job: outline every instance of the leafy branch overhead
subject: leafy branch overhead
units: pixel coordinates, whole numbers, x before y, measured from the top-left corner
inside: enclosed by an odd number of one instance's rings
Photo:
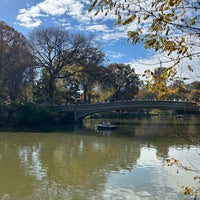
[[[195,169],[190,168],[192,167],[185,166],[181,163],[180,162],[180,161],[174,158],[167,158],[165,159],[167,166],[172,166],[174,165],[178,167],[177,172],[178,173],[179,173],[179,169],[183,169],[187,171],[196,172],[200,173],[199,172],[199,170]],[[182,185],[181,188],[181,194],[195,197],[192,199],[196,200],[198,195],[198,194],[200,187],[196,188],[189,186]],[[199,184],[200,184],[200,176],[197,176],[197,174],[194,178],[195,181]]]
[[[200,1],[178,0],[149,0],[145,1],[137,0],[124,0],[120,1],[114,0],[92,0],[88,12],[94,11],[96,16],[99,12],[103,12],[106,16],[113,13],[116,17],[116,25],[127,26],[129,31],[127,32],[129,40],[134,45],[139,43],[143,43],[146,49],[154,49],[156,52],[165,53],[172,64],[169,64],[169,74],[173,71],[183,58],[187,58],[191,59],[200,56]],[[192,70],[192,66],[188,66],[189,70]],[[169,77],[173,79],[173,76]]]
[[[144,1],[136,0],[132,1],[128,0],[119,1],[115,0],[91,0],[91,4],[88,10],[90,12],[96,8],[97,8],[96,15],[101,11],[107,15],[110,11],[116,15],[116,25],[129,25],[136,22],[137,26],[131,26],[128,35],[133,44],[136,44],[142,41],[144,44],[145,48],[152,48],[157,51],[159,50],[168,52],[169,55],[174,52],[175,52],[179,55],[191,57],[194,56],[190,52],[188,46],[187,36],[200,37],[200,30],[199,26],[200,20],[199,18],[200,2],[196,1],[180,0],[165,0],[163,1],[159,0],[149,1],[151,0]],[[198,51],[198,56],[200,53]]]

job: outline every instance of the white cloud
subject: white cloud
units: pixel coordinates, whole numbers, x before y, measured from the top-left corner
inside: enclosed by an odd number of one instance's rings
[[[32,7],[31,10],[29,10],[23,9],[19,10],[19,16],[18,14],[17,19],[20,23],[20,25],[30,28],[38,27],[42,22],[39,18],[40,16],[41,18],[42,14],[40,14],[40,9],[37,7]]]
[[[95,25],[85,26],[85,30],[86,29],[89,31],[94,32],[99,31],[97,32],[101,31],[105,32],[109,32],[108,27],[107,26],[103,24],[104,25],[97,24],[93,24]]]
[[[20,9],[17,17],[17,21],[18,21],[20,25],[30,28],[31,27],[36,27],[40,25],[41,24],[41,17],[54,16],[60,16],[66,14],[67,14],[74,18],[79,19],[83,19],[81,17],[83,13],[84,4],[79,1],[73,0],[45,0],[33,6],[31,6],[26,9]],[[36,23],[36,22],[40,22],[40,23]]]
[[[113,12],[110,12],[105,18],[105,13],[98,12],[100,13],[96,16],[94,16],[96,10],[92,10],[89,14],[87,11],[89,4],[89,0],[44,0],[34,5],[28,5],[27,3],[27,8],[20,9],[17,18],[18,23],[23,26],[30,28],[34,28],[40,26],[45,18],[51,17],[52,23],[55,23],[68,29],[72,29],[77,31],[90,32],[95,33],[98,37],[98,41],[104,41],[107,45],[117,41],[123,38],[127,38],[127,31],[132,30],[136,30],[137,26],[137,23],[132,23],[128,25],[124,26],[113,26],[117,19]],[[129,62],[135,69],[138,74],[143,74],[144,70],[148,69],[153,70],[154,68],[159,66],[159,59],[166,62],[167,57],[163,55],[154,54],[145,59],[134,60]],[[188,59],[184,59],[182,66],[179,70],[179,72],[192,78],[193,80],[195,77],[200,72],[196,69],[200,68],[199,63],[199,58],[194,58],[192,61]],[[143,33],[146,34],[150,25],[146,19],[145,23],[141,23]],[[120,53],[109,53],[109,56],[113,58],[119,58],[125,56]],[[194,68],[194,72],[190,74],[187,68],[188,63]],[[152,1],[152,0],[143,1],[147,7]],[[162,64],[163,68],[167,64]],[[157,65],[154,64],[157,63]]]
[[[135,60],[129,62],[126,64],[129,64],[135,69],[136,73],[140,75],[144,74],[145,69],[146,70],[149,70],[154,71],[155,68],[160,67],[168,67],[174,64],[172,63],[174,62],[169,62],[169,57],[167,57],[163,54],[155,54],[148,58]],[[176,77],[184,78],[188,78],[189,79],[185,82],[191,82],[200,79],[200,66],[199,57],[193,57],[193,59],[191,61],[189,58],[185,58],[181,60],[180,64],[176,67],[177,71],[177,75]],[[189,65],[192,67],[192,71],[189,70],[188,65]]]
[[[52,23],[61,23],[62,27],[67,24],[68,29],[72,19],[75,23],[80,25],[73,25],[73,29],[94,32],[100,32],[101,38],[99,39],[108,40],[112,39],[116,41],[120,38],[127,37],[126,33],[125,28],[127,29],[127,27],[117,27],[113,28],[114,24],[113,20],[117,20],[113,13],[109,13],[105,18],[105,14],[100,12],[96,17],[94,15],[96,11],[94,10],[89,13],[87,11],[88,6],[90,1],[76,0],[45,0],[33,6],[27,4],[27,8],[20,9],[17,16],[17,22],[22,26],[29,28],[33,28],[37,27],[41,25],[43,20],[48,17],[53,17]]]
[[[121,53],[119,52],[109,51],[106,53],[110,54],[108,55],[114,59],[122,58],[124,55]]]
[[[35,6],[39,8],[40,8],[41,12],[43,12],[49,15],[55,16],[57,15],[61,15],[65,13],[66,11],[66,5],[61,1],[57,1],[47,0],[45,1],[40,3]]]

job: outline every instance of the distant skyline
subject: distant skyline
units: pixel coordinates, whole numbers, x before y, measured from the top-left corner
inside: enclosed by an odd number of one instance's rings
[[[0,20],[3,21],[23,34],[27,37],[31,30],[40,26],[61,26],[71,32],[78,32],[86,34],[94,34],[100,43],[108,59],[109,63],[119,63],[130,64],[135,69],[136,73],[142,74],[145,69],[152,69],[159,66],[159,61],[162,55],[156,54],[151,50],[146,50],[141,43],[135,46],[128,42],[127,31],[131,29],[134,25],[132,24],[128,26],[114,26],[116,18],[112,13],[105,17],[102,13],[94,17],[94,12],[90,13],[86,12],[89,6],[89,0],[22,0],[18,1],[14,0],[0,0]],[[195,59],[189,62],[189,59],[184,59],[179,70],[179,75],[191,77],[193,81],[200,79],[198,76],[200,67],[200,59]],[[194,67],[194,72],[190,73],[186,68],[187,63]],[[152,65],[156,62],[158,65]]]

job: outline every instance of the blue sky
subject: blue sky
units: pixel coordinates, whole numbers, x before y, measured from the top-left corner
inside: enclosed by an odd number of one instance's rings
[[[105,18],[103,15],[95,17],[93,17],[91,13],[87,13],[87,9],[89,5],[87,1],[81,0],[45,0],[41,1],[37,0],[32,1],[30,0],[26,1],[20,0],[21,1],[11,0],[0,0],[0,19],[4,21],[8,24],[13,27],[20,32],[26,35],[34,28],[41,26],[62,26],[70,31],[77,31],[85,33],[91,33],[96,35],[101,42],[104,50],[110,62],[120,62],[125,63],[129,62],[135,58],[143,58],[147,56],[148,52],[140,45],[133,47],[131,43],[127,41],[127,35],[124,27],[117,27],[114,24],[116,20],[112,17]]]
[[[115,26],[116,16],[110,14],[106,17],[101,13],[94,18],[94,12],[90,13],[86,12],[89,5],[89,0],[17,0],[0,0],[0,19],[26,36],[30,33],[32,29],[41,26],[61,26],[72,32],[72,31],[95,34],[97,38],[100,42],[107,57],[110,62],[130,64],[134,67],[137,73],[142,74],[145,69],[152,69],[159,66],[151,65],[152,64],[159,61],[160,55],[155,54],[151,51],[143,48],[142,44],[134,46],[129,42],[127,40],[127,31],[134,27],[134,23],[129,26]],[[198,60],[192,65],[199,65]],[[186,69],[181,69],[182,73]],[[187,74],[187,76],[193,76]]]

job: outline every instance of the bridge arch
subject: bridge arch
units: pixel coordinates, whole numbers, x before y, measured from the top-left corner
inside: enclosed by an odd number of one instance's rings
[[[134,101],[123,101],[113,102],[103,103],[93,104],[75,105],[71,105],[63,106],[62,109],[66,111],[69,111],[74,112],[74,121],[77,122],[82,120],[87,116],[96,113],[118,110],[123,109],[132,109],[136,110],[149,109],[173,110],[180,110],[194,112],[200,112],[200,110],[198,106],[194,102],[180,101],[166,101],[150,100],[136,101],[132,100]]]

